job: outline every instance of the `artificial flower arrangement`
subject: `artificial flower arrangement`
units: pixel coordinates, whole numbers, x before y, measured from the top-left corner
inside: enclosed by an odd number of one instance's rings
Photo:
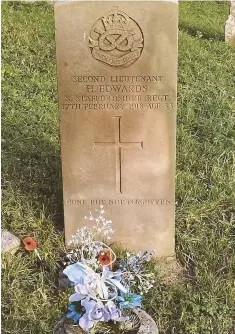
[[[66,255],[63,262],[65,268],[62,272],[66,275],[73,286],[74,292],[69,298],[68,312],[66,316],[82,329],[86,333],[114,333],[107,328],[115,328],[118,330],[113,332],[118,333],[124,332],[119,330],[123,324],[129,324],[132,310],[141,307],[143,294],[148,292],[153,286],[154,282],[154,274],[147,270],[146,265],[151,259],[155,252],[143,252],[133,253],[127,252],[119,259],[114,252],[107,244],[114,232],[112,228],[112,220],[107,220],[104,216],[105,211],[102,205],[94,217],[91,212],[86,219],[92,222],[92,228],[86,226],[78,230],[72,237],[70,244],[72,248]]]

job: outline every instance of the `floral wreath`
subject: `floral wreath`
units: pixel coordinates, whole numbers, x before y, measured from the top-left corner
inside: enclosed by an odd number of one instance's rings
[[[148,271],[146,264],[151,260],[151,256],[155,255],[155,251],[150,252],[146,251],[136,253],[126,252],[120,259],[107,244],[114,232],[112,228],[112,220],[107,220],[104,216],[105,210],[102,205],[94,217],[91,212],[89,216],[84,219],[94,222],[92,228],[84,227],[80,229],[73,235],[69,244],[71,248],[63,259],[64,268],[63,272],[68,278],[74,289],[74,293],[69,298],[70,305],[68,307],[67,318],[72,319],[75,325],[79,325],[85,332],[91,333],[95,333],[94,329],[98,324],[105,323],[114,324],[129,321],[128,311],[142,306],[142,296],[152,288],[154,283],[154,274]],[[103,239],[104,241],[97,241]]]

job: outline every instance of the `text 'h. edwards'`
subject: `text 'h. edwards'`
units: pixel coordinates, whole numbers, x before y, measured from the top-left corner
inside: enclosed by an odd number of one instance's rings
[[[93,57],[100,61],[112,66],[116,66],[126,67],[135,62],[140,56],[142,52],[144,39],[143,34],[138,24],[125,13],[119,10],[115,6],[112,11],[107,15],[97,20],[90,32],[89,43]]]

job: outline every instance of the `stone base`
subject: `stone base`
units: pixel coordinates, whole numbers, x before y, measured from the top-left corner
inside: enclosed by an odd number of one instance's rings
[[[20,239],[8,231],[6,230],[5,230],[1,232],[1,253],[7,253],[14,254],[18,249],[20,245]]]
[[[159,333],[158,328],[156,324],[152,318],[144,311],[140,309],[135,309],[137,310],[133,310],[135,314],[139,317],[140,321],[140,327],[137,333],[138,334],[157,334]]]
[[[169,257],[165,258],[162,258],[155,262],[158,269],[159,278],[161,283],[164,284],[168,285],[172,285],[183,280],[185,275],[184,270],[180,265],[176,259],[175,257]]]
[[[132,312],[139,318],[140,326],[137,332],[134,333],[138,334],[158,334],[159,332],[156,324],[152,318],[144,311],[140,309],[136,309]],[[70,323],[68,323],[66,317],[62,317],[57,323],[54,329],[54,334],[85,334],[85,332],[78,326],[74,326]],[[133,334],[130,331],[126,333]]]

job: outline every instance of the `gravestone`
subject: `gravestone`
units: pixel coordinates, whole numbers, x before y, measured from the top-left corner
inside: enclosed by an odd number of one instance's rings
[[[230,14],[227,21],[226,20],[225,31],[225,41],[230,44],[233,45],[235,45],[235,0],[231,0]]]
[[[112,220],[116,239],[132,250],[156,249],[158,256],[169,256],[174,254],[174,234],[175,202],[174,198],[176,110],[178,5],[171,1],[151,2],[111,1],[97,2],[93,1],[63,2],[58,1],[55,5],[56,45],[60,118],[63,187],[66,241],[68,241],[77,229],[88,223],[82,218],[103,204],[108,218]]]

